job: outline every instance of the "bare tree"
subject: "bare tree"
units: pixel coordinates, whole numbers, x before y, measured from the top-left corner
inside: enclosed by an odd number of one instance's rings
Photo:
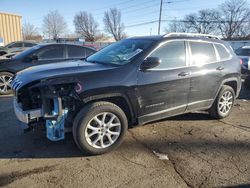
[[[23,39],[26,40],[31,40],[38,35],[39,35],[38,30],[34,25],[27,22],[25,24],[24,22],[22,29]]]
[[[51,39],[56,39],[64,33],[67,29],[67,23],[65,21],[63,16],[58,13],[60,12],[56,11],[52,11],[45,16],[44,15],[43,24],[43,31],[46,36]]]
[[[188,30],[190,29],[186,27],[185,22],[181,21],[179,21],[175,19],[176,20],[172,20],[165,29],[166,34],[167,33],[174,32],[191,32]]]
[[[75,29],[76,33],[80,35],[80,36],[85,38],[86,41],[90,41],[92,42],[96,41],[98,33],[98,25],[96,21],[94,19],[92,15],[93,14],[89,14],[86,12],[82,11],[75,15],[74,20]]]
[[[185,25],[190,31],[205,34],[214,34],[218,33],[218,28],[217,30],[218,25],[217,18],[219,17],[219,13],[215,10],[211,10],[207,9],[208,10],[200,10],[198,13],[186,15],[184,19]]]
[[[249,5],[246,0],[227,0],[226,2],[219,6],[219,7],[221,14],[221,18],[219,26],[220,31],[222,36],[225,38],[229,39],[237,37],[249,37],[250,35],[249,25],[250,19],[250,12]]]
[[[121,21],[121,11],[116,8],[111,8],[110,10],[105,12],[104,14],[104,18],[103,19],[104,25],[106,32],[112,35],[116,41],[120,40],[126,37],[125,33],[124,32],[124,26],[122,22]]]

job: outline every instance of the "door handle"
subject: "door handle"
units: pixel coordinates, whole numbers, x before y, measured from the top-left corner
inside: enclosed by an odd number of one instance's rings
[[[215,69],[219,71],[225,70],[224,69],[224,67],[220,66]]]
[[[190,75],[190,73],[186,72],[180,72],[178,75],[178,76],[183,77]]]

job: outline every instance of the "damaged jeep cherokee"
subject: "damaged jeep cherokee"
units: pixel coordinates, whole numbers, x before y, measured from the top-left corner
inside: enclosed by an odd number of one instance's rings
[[[121,144],[126,132],[127,128],[139,124],[143,124],[173,116],[199,110],[207,111],[215,118],[224,118],[229,115],[241,88],[240,72],[241,68],[240,61],[228,44],[215,36],[207,35],[180,33],[171,33],[163,36],[136,37],[127,39],[114,43],[83,60],[62,63],[37,66],[29,68],[17,73],[12,83],[14,94],[14,109],[19,120],[27,125],[29,130],[44,125],[48,140],[57,141],[64,139],[66,131],[72,131],[75,143],[81,151],[90,154],[101,154],[112,150]]]

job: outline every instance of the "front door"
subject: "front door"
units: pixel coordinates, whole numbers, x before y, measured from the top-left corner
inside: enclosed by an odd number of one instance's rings
[[[40,65],[52,63],[65,61],[65,45],[49,45],[44,47],[36,54],[38,58],[38,60],[37,61],[33,61],[33,66],[36,65]]]
[[[184,112],[187,106],[188,97],[190,86],[189,69],[186,62],[186,49],[184,41],[170,41],[164,43],[159,47],[151,53],[150,57],[157,57],[161,59],[161,64],[157,67],[144,71],[140,70],[138,73],[138,85],[137,92],[139,108],[138,113],[140,123],[143,123],[159,119],[173,115],[180,114]]]

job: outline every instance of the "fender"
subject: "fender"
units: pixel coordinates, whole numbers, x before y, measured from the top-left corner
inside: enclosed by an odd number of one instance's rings
[[[133,110],[137,108],[132,106],[136,105],[137,104],[133,104],[133,103],[127,95],[122,93],[123,92],[116,92],[114,93],[106,93],[94,95],[84,97],[83,99],[82,97],[82,100],[85,104],[93,101],[107,99],[111,99],[115,97],[119,97],[123,98],[126,102],[128,106],[130,115],[131,115],[131,119],[133,123],[135,122],[136,112]]]
[[[232,78],[228,78],[224,79],[223,80],[220,85],[219,89],[218,89],[214,98],[213,101],[209,107],[210,109],[213,104],[221,89],[223,85],[226,85],[224,84],[228,82],[235,81],[237,84],[237,92],[235,93],[236,97],[237,98],[239,94],[241,87],[241,80],[236,78],[237,77]]]

